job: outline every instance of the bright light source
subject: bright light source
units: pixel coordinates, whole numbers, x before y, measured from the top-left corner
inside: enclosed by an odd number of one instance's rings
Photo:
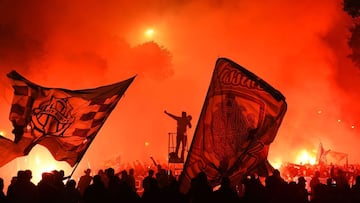
[[[36,155],[35,160],[36,164],[39,165],[40,165],[41,161],[39,157],[37,156]]]
[[[340,123],[341,121],[341,119],[339,119],[336,121]]]
[[[307,150],[302,150],[298,155],[296,159],[296,162],[300,164],[309,164],[314,165],[316,161],[316,157],[308,152]]]
[[[145,142],[145,145],[146,147],[150,145],[150,143],[149,142]]]
[[[322,114],[324,112],[322,110],[318,110],[317,113],[318,114]]]
[[[46,172],[50,172],[53,170],[57,170],[58,167],[57,166],[56,162],[52,161],[52,160],[40,155],[35,155],[34,160],[29,160],[29,162],[28,164],[32,171],[33,176],[32,181],[35,183],[39,182],[41,179],[41,177],[42,173]]]
[[[282,165],[282,161],[281,160],[278,160],[271,162],[272,166],[276,169],[280,169]]]
[[[351,128],[354,129],[356,127],[353,125],[351,125]]]
[[[152,38],[154,34],[154,29],[150,28],[151,29],[147,29],[145,32],[145,36],[149,38]]]

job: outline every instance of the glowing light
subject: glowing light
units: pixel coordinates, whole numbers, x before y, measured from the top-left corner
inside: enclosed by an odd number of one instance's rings
[[[41,162],[39,157],[35,157],[35,161],[37,165],[40,165]]]
[[[154,32],[154,29],[150,28],[151,29],[147,29],[145,32],[145,36],[149,38],[152,38],[154,34],[155,30]]]
[[[45,172],[50,172],[54,170],[57,170],[57,167],[56,162],[53,161],[42,156],[36,155],[33,162],[29,162],[29,167],[31,168],[33,176],[32,181],[35,183],[39,182],[41,179],[41,174]],[[27,161],[26,159],[25,161]]]
[[[307,150],[302,150],[298,155],[296,159],[296,163],[301,164],[309,164],[314,165],[316,162],[316,156],[314,154],[310,154]]]
[[[144,143],[147,148],[150,144],[149,142],[148,142],[146,142]]]
[[[324,112],[322,110],[318,110],[317,113],[318,114],[322,114]]]
[[[5,136],[5,132],[4,131],[0,131],[0,135],[3,136]]]
[[[280,169],[280,168],[282,165],[282,161],[281,160],[277,160],[272,162],[271,163],[275,170],[276,169]]]
[[[31,129],[32,129],[30,125],[27,125],[26,128],[29,132]]]
[[[341,119],[338,119],[337,122],[340,123],[341,121]]]
[[[355,125],[351,125],[351,128],[354,129],[355,127]]]

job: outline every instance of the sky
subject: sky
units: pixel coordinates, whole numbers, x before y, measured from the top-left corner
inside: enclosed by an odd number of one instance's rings
[[[25,1],[1,0],[0,5],[0,103],[0,129],[7,138],[13,139],[11,132],[12,126],[8,119],[13,91],[7,73],[14,70],[33,82],[46,87],[59,87],[73,90],[92,88],[124,80],[136,75],[135,79],[102,128],[75,171],[75,175],[80,174],[87,168],[102,168],[115,159],[124,164],[138,160],[151,164],[150,156],[163,163],[167,161],[169,133],[176,131],[176,122],[164,114],[164,110],[179,116],[183,110],[192,115],[193,128],[187,130],[190,142],[203,105],[217,57],[226,57],[251,71],[280,91],[286,98],[288,109],[277,135],[270,147],[268,159],[275,165],[280,162],[296,162],[298,157],[304,150],[313,155],[321,142],[325,149],[348,153],[350,163],[360,162],[358,147],[360,139],[360,108],[357,103],[360,98],[360,69],[354,66],[348,57],[351,52],[347,44],[351,19],[342,10],[341,0],[298,1],[276,0],[207,0],[196,1],[186,0],[138,0],[134,1],[110,0],[57,0],[53,1],[41,0]],[[17,170],[26,168],[39,169],[58,167],[64,169],[68,175],[72,170],[67,164],[54,161],[48,151],[37,145],[28,156],[16,159],[0,169],[0,177],[15,176]]]

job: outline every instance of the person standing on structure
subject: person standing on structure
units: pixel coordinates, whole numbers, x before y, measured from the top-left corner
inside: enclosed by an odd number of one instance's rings
[[[180,160],[181,159],[183,162],[184,158],[184,153],[187,142],[187,137],[186,130],[187,132],[187,127],[191,128],[192,127],[191,122],[192,116],[187,114],[185,111],[183,111],[181,117],[180,116],[176,116],[170,113],[168,113],[165,109],[164,113],[166,114],[177,121],[177,126],[176,143],[175,154],[178,158],[178,153],[180,145],[181,144],[182,144],[182,148]]]

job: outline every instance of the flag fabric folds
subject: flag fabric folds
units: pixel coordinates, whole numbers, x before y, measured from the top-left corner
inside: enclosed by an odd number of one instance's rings
[[[113,84],[90,89],[76,90],[71,90],[59,88],[49,88],[40,86],[26,79],[15,71],[11,71],[7,76],[12,80],[12,84],[14,91],[14,95],[9,118],[13,125],[14,142],[4,137],[0,137],[0,152],[2,156],[0,159],[0,167],[17,157],[27,155],[35,145],[39,144],[45,146],[51,153],[54,158],[59,161],[65,161],[72,166],[79,162],[85,152],[122,96],[133,81],[135,76],[126,80]]]
[[[330,149],[326,150],[324,148],[322,144],[320,142],[317,157],[317,163],[320,165],[334,164],[337,165],[347,165],[348,163],[348,154],[341,152],[334,151]]]
[[[322,165],[326,164],[327,163],[326,156],[327,153],[324,148],[321,142],[320,141],[317,153],[316,162],[317,164]]]
[[[341,152],[339,152],[331,150],[327,150],[325,155],[327,163],[329,163],[337,165],[347,165],[348,163],[348,154]]]
[[[219,58],[216,62],[213,74],[201,113],[186,160],[180,180],[180,190],[183,194],[188,192],[192,179],[196,177],[199,172],[205,172],[211,186],[215,186],[220,184],[222,177],[229,177],[233,186],[239,184],[245,175],[251,175],[255,173],[259,175],[268,175],[273,169],[267,158],[269,146],[273,141],[287,109],[285,98],[282,94],[267,83],[246,69],[230,60],[225,58]]]

